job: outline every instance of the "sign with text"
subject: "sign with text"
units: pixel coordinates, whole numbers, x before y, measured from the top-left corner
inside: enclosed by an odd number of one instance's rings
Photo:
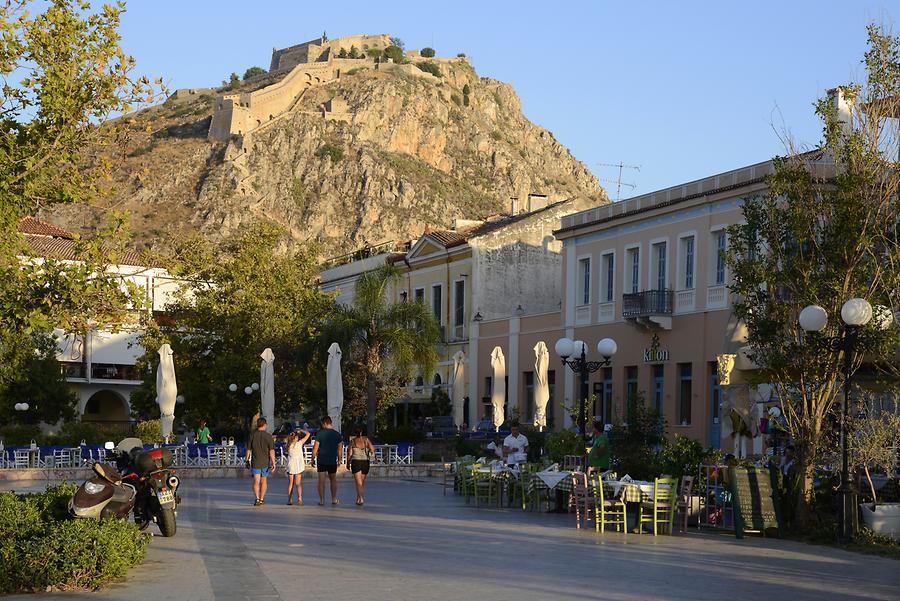
[[[667,349],[660,349],[660,343],[658,335],[654,332],[650,347],[644,350],[643,359],[644,363],[655,363],[668,361],[669,357],[669,353]]]

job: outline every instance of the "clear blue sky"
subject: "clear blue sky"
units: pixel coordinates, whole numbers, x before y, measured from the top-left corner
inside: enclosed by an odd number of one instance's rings
[[[754,2],[693,1],[603,2],[462,1],[368,2],[158,0],[129,0],[122,28],[124,48],[136,57],[141,73],[163,76],[173,88],[211,86],[255,64],[268,69],[272,48],[288,46],[327,33],[330,38],[359,33],[388,33],[403,38],[407,48],[435,47],[440,57],[466,52],[479,74],[508,82],[519,92],[526,117],[548,129],[599,177],[615,179],[616,171],[596,164],[623,162],[641,166],[640,173],[626,171],[624,179],[638,184],[634,192],[624,189],[622,197],[644,193],[770,158],[784,149],[776,131],[788,127],[797,140],[813,145],[819,140],[820,126],[812,112],[812,102],[832,86],[861,78],[867,22],[878,21],[892,26],[900,16],[900,0],[758,0]],[[615,184],[603,183],[613,197]]]

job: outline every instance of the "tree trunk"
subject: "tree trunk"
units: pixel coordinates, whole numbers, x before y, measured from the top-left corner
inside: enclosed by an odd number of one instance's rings
[[[366,378],[367,390],[367,436],[374,437],[376,433],[376,420],[377,402],[376,379],[375,375],[371,370],[367,370]]]

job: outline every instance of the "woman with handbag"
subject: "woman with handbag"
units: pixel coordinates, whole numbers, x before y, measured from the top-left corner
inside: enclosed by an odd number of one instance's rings
[[[364,426],[356,426],[355,431],[355,436],[351,438],[349,442],[350,452],[350,467],[356,483],[357,496],[356,503],[359,507],[364,504],[364,494],[365,480],[370,468],[370,464],[375,455],[375,449],[372,443],[366,435],[366,431]]]

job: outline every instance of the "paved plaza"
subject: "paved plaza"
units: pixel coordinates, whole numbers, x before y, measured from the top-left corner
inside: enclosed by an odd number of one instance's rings
[[[79,600],[308,600],[348,601],[461,600],[521,601],[554,599],[617,600],[824,599],[899,599],[900,565],[896,561],[794,542],[753,538],[738,541],[727,535],[691,532],[673,537],[576,531],[572,515],[524,513],[518,510],[476,509],[451,494],[442,497],[441,486],[433,481],[370,481],[365,508],[353,506],[354,494],[350,480],[340,480],[343,505],[318,507],[313,478],[304,482],[304,507],[284,505],[285,479],[275,479],[265,506],[253,508],[247,480],[186,480],[175,539],[155,538],[142,565],[132,570],[127,580],[90,594],[53,594],[46,597]],[[14,596],[9,599],[35,599],[31,596]]]

